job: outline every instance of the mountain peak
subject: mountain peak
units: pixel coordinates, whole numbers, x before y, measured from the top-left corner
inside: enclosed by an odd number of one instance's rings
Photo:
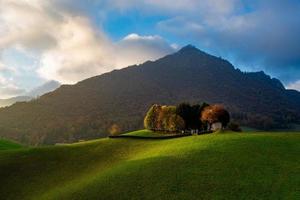
[[[180,52],[191,51],[199,51],[199,49],[198,49],[193,45],[189,44],[183,47],[179,50]]]
[[[202,51],[193,45],[189,44],[183,47],[178,51],[179,53],[188,54],[200,54],[198,53],[202,54],[206,54],[206,53]]]

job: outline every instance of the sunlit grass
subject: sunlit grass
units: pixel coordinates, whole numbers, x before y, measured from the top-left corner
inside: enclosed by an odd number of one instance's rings
[[[36,148],[30,148],[4,152],[0,153],[0,198],[13,199],[297,199],[300,176],[299,172],[300,134],[273,134],[269,133],[247,134],[227,133],[223,134],[214,134],[162,140],[103,139],[70,145]],[[145,134],[150,132],[140,131],[131,134]]]

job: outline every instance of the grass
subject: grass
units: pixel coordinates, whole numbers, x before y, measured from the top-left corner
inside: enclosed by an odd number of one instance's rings
[[[7,150],[17,149],[22,148],[22,145],[8,140],[0,139],[0,151]]]
[[[284,133],[280,134],[264,133],[247,134],[243,133],[227,133],[225,134],[214,134],[162,140],[103,139],[74,144],[46,147],[20,149],[0,152],[0,199],[40,199],[141,199],[250,199],[300,199],[300,162],[299,158],[300,148],[300,133]],[[137,134],[147,134],[142,131]]]

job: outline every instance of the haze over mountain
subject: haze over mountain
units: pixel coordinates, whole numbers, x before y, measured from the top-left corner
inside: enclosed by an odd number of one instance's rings
[[[52,80],[50,81],[49,81],[40,86],[35,88],[29,92],[28,91],[27,96],[36,97],[42,96],[43,95],[49,92],[51,92],[60,87],[61,84],[57,81]]]
[[[176,53],[162,58],[154,62],[150,61],[90,78],[73,85],[64,85],[56,90],[30,102],[17,103],[10,107],[0,109],[0,136],[10,138],[24,143],[37,144],[51,144],[59,142],[68,142],[91,138],[103,137],[108,135],[109,128],[115,124],[123,131],[134,130],[143,127],[143,118],[148,108],[154,103],[165,104],[177,104],[182,102],[199,103],[203,102],[224,104],[232,115],[233,120],[243,125],[265,129],[276,128],[286,128],[291,123],[299,123],[300,115],[300,93],[293,90],[286,90],[280,81],[269,76],[262,72],[244,73],[225,60],[208,54],[192,46],[188,45]]]
[[[0,99],[0,107],[4,107],[12,105],[17,102],[26,102],[43,95],[49,92],[51,92],[58,88],[61,84],[58,82],[53,80],[47,82],[42,85],[37,87],[26,93],[22,96],[18,96],[6,99]]]

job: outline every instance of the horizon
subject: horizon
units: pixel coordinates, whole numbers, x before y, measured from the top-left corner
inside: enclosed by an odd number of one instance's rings
[[[66,84],[73,84],[81,80],[135,64],[140,64],[149,60],[155,60],[177,51],[189,43],[207,53],[227,60],[242,71],[247,72],[263,71],[272,77],[279,79],[286,88],[300,90],[300,30],[300,18],[299,13],[300,3],[294,0],[284,1],[243,1],[239,0],[221,1],[210,1],[180,0],[175,3],[169,0],[161,1],[147,0],[142,2],[133,0],[111,1],[103,0],[86,2],[66,0],[61,1],[55,0],[44,1],[36,0],[5,0],[0,2],[0,99],[23,95],[49,81],[53,80]]]

